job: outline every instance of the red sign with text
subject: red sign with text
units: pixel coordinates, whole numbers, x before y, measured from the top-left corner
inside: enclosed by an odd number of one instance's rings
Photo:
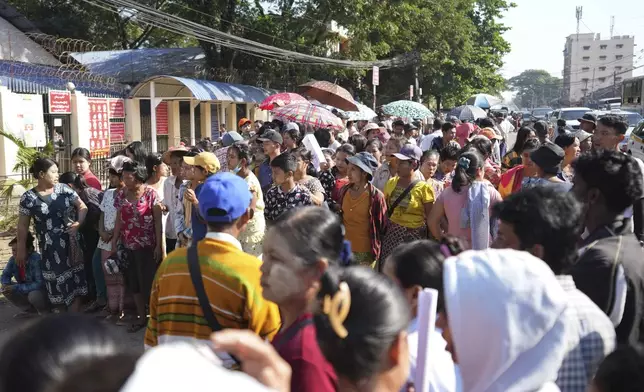
[[[121,143],[125,141],[125,123],[123,122],[110,122],[109,127],[110,136],[111,142],[116,143]]]
[[[61,91],[51,90],[48,94],[48,108],[50,114],[71,114],[71,93],[68,91]]]
[[[168,135],[168,129],[169,131],[168,122],[168,104],[165,100],[156,107],[156,120],[157,136],[162,135]]]
[[[108,99],[100,99],[94,98],[92,99],[88,99],[90,128],[90,153],[100,155],[109,154],[110,146],[109,109]]]
[[[112,118],[125,118],[125,114],[124,101],[123,99],[110,99],[109,102],[109,117]]]

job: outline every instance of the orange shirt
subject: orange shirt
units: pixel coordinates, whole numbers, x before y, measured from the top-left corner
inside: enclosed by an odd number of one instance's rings
[[[365,191],[356,198],[352,197],[352,193],[349,189],[344,197],[342,206],[343,216],[343,221],[346,231],[346,239],[351,242],[351,248],[353,252],[363,253],[364,252],[371,253],[372,249],[371,244],[371,238],[369,228],[369,209],[370,205],[369,196],[369,192]]]

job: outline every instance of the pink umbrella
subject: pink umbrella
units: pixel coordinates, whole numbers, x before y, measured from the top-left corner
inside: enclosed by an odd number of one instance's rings
[[[311,104],[307,102],[308,103],[301,103],[293,104],[278,108],[272,110],[273,116],[285,122],[294,122],[309,125],[315,128],[324,128],[329,127],[339,129],[343,129],[344,125],[341,119],[331,112],[323,107]]]
[[[298,94],[294,93],[290,93],[280,93],[272,95],[266,98],[259,106],[260,109],[265,110],[272,110],[276,107],[281,107],[297,103],[307,103],[308,101],[302,96]]]

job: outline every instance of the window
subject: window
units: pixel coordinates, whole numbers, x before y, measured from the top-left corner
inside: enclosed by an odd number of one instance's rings
[[[607,49],[607,45],[600,45],[600,49],[603,50]]]
[[[622,70],[622,66],[616,66],[613,68],[617,71]]]
[[[617,43],[616,48],[619,49],[623,48],[624,45],[622,44],[618,44]]]
[[[623,58],[623,55],[616,55],[616,59],[619,60]]]
[[[599,71],[605,71],[606,69],[606,67],[604,66],[600,67],[599,66]]]
[[[599,56],[599,59],[602,60],[606,60],[607,56],[603,55],[604,56]]]
[[[587,72],[591,69],[588,67],[583,67],[582,70],[582,72]]]
[[[583,46],[583,50],[590,50],[590,46]]]
[[[588,56],[584,56],[583,59],[583,61],[589,61],[590,59],[590,57]]]
[[[604,83],[606,80],[607,79],[603,77],[598,79],[600,83]]]

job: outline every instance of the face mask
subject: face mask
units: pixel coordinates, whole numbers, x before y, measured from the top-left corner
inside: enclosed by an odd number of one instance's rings
[[[238,164],[237,167],[235,167],[232,171],[232,173],[237,174],[238,174],[238,173],[241,169],[241,165]]]

